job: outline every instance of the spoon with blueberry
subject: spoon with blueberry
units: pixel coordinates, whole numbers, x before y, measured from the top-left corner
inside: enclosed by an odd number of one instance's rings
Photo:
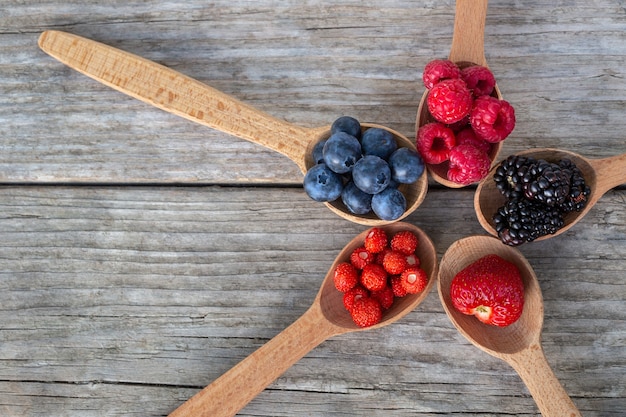
[[[39,37],[39,45],[42,50],[72,68],[112,88],[164,110],[201,124],[258,144],[280,153],[295,162],[305,176],[304,189],[313,200],[325,203],[327,207],[340,216],[354,222],[371,226],[381,225],[407,217],[421,204],[427,191],[427,180],[422,159],[409,139],[392,129],[376,124],[362,123],[351,117],[340,117],[329,126],[314,128],[301,127],[276,118],[200,82],[154,62],[86,38],[58,31],[46,31]]]

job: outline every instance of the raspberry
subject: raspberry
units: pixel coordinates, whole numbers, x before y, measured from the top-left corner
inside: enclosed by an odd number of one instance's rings
[[[424,290],[428,282],[428,277],[426,273],[423,269],[414,267],[413,268],[409,268],[404,271],[401,276],[400,279],[402,287],[410,294],[416,294]]]
[[[465,81],[467,86],[473,93],[475,97],[479,97],[483,95],[491,95],[495,87],[496,83],[493,73],[486,67],[478,65],[474,65],[463,69],[460,76],[463,81]]]
[[[382,318],[382,307],[378,301],[370,297],[363,297],[355,301],[352,309],[350,312],[353,320],[358,327],[368,327],[376,324],[380,322]]]
[[[451,79],[460,78],[461,72],[457,65],[451,61],[446,59],[437,59],[431,61],[425,66],[422,78],[424,85],[427,89],[432,89],[434,85],[445,79]]]
[[[378,253],[382,251],[386,247],[388,242],[388,238],[386,233],[383,229],[374,227],[369,232],[365,238],[364,245],[367,250],[372,253]]]
[[[370,296],[379,302],[383,310],[387,310],[392,306],[394,299],[394,295],[393,291],[389,285],[386,285],[382,290],[376,291],[371,292]]]
[[[459,79],[444,80],[435,85],[429,92],[427,98],[427,102],[428,110],[435,120],[448,124],[454,123],[460,121],[469,114],[472,108],[473,99],[472,94],[463,80]]]
[[[418,246],[418,238],[412,232],[408,231],[400,231],[395,234],[392,239],[391,244],[391,248],[396,251],[400,252],[406,255],[414,254]]]
[[[371,253],[363,246],[361,246],[353,251],[350,257],[350,261],[353,266],[358,269],[363,269],[364,266],[375,261],[375,255]]]
[[[491,143],[496,143],[505,139],[513,130],[516,122],[514,109],[507,101],[498,99],[490,96],[481,96],[474,101],[474,105],[470,114],[470,124],[479,137]]]
[[[383,266],[386,272],[392,275],[396,275],[402,273],[406,267],[406,255],[398,251],[393,250],[388,252],[385,256],[383,260]]]
[[[416,146],[424,161],[429,164],[440,164],[448,159],[450,150],[456,145],[456,140],[453,131],[441,123],[433,122],[424,125],[419,128],[417,133]]]
[[[489,153],[491,149],[491,144],[483,139],[479,138],[471,127],[466,127],[456,133],[456,145],[469,144],[485,152],[485,153]]]
[[[361,284],[367,289],[371,291],[377,291],[383,289],[387,282],[387,273],[381,265],[375,264],[369,264],[364,267],[361,274]]]
[[[336,288],[341,292],[345,292],[349,290],[355,286],[358,282],[358,271],[352,264],[347,262],[343,262],[338,265],[335,269],[334,274],[334,283]]]
[[[450,163],[447,175],[449,180],[459,184],[467,185],[479,181],[487,176],[491,163],[489,156],[484,152],[477,148],[468,144],[457,146],[450,151]]]
[[[409,254],[411,255],[407,255],[406,260],[407,264],[407,268],[410,267],[419,267],[421,263],[420,259],[419,258],[416,254]]]
[[[391,277],[390,282],[391,287],[393,292],[395,296],[400,298],[406,296],[408,293],[402,284],[402,282],[401,275],[396,275]]]
[[[356,286],[344,293],[343,299],[343,303],[346,310],[351,311],[355,301],[361,298],[369,296],[369,292],[365,288],[360,285],[356,285]]]

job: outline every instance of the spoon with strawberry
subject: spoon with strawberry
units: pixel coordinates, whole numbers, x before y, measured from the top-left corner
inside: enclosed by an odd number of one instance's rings
[[[578,169],[588,189],[588,193],[581,194],[575,191],[572,184],[572,197],[567,197],[574,202],[579,198],[577,210],[564,210],[562,214],[562,225],[554,233],[542,235],[532,241],[538,241],[547,239],[558,235],[568,230],[583,218],[606,192],[615,187],[626,182],[626,153],[601,159],[590,159],[571,151],[549,148],[538,148],[528,150],[512,155],[503,162],[510,161],[514,158],[531,158],[537,161],[542,160],[552,163],[559,163],[559,161],[568,160]],[[484,229],[493,236],[500,236],[503,242],[513,246],[524,243],[523,239],[515,239],[511,231],[497,225],[494,216],[506,202],[507,198],[497,186],[496,177],[500,176],[499,181],[508,187],[515,182],[516,173],[512,172],[513,166],[507,169],[501,168],[506,172],[498,172],[500,165],[493,168],[485,179],[478,185],[474,198],[474,205],[477,218]],[[538,225],[529,222],[526,227],[530,229]],[[546,218],[546,215],[533,217],[537,219]],[[573,204],[566,200],[565,204]],[[528,190],[521,190],[526,194]],[[500,221],[507,221],[500,217]],[[515,164],[520,164],[520,159]]]
[[[357,326],[350,313],[344,308],[343,299],[344,294],[337,289],[334,280],[334,272],[338,265],[350,261],[350,256],[357,248],[362,247],[371,229],[361,233],[349,242],[339,254],[330,268],[311,307],[291,325],[249,356],[195,395],[170,414],[170,417],[218,417],[233,416],[266,387],[311,350],[330,337],[346,333],[369,329],[376,329],[390,324],[398,320],[416,308],[426,297],[434,284],[438,268],[436,250],[432,241],[422,230],[411,224],[398,222],[392,224],[378,227],[391,236],[401,231],[411,231],[417,238],[418,244],[415,254],[420,259],[420,267],[428,274],[428,282],[421,292],[395,299],[390,307],[382,313],[382,317],[378,323],[367,327]]]
[[[526,385],[544,417],[578,417],[580,413],[550,368],[540,342],[543,320],[543,299],[537,278],[529,263],[517,249],[503,245],[498,239],[488,236],[472,236],[454,242],[442,256],[438,277],[438,291],[447,315],[458,330],[473,344],[490,355],[502,359],[514,368]],[[457,306],[469,309],[462,313]]]
[[[39,37],[39,45],[42,50],[72,68],[114,89],[166,111],[198,123],[258,144],[284,155],[296,163],[304,175],[316,164],[313,155],[315,145],[331,136],[331,126],[312,128],[301,127],[278,119],[209,86],[162,65],[95,41],[60,31],[46,31]],[[416,181],[406,184],[400,184],[398,188],[406,201],[404,213],[391,221],[401,220],[416,210],[425,197],[427,190],[427,175],[421,175]],[[373,226],[391,223],[372,214],[353,214],[339,198],[334,201],[325,203],[330,210],[342,217],[356,223]],[[402,134],[384,126],[370,123],[361,123],[361,129],[380,128],[390,133],[399,148],[408,148],[415,152],[415,145]]]

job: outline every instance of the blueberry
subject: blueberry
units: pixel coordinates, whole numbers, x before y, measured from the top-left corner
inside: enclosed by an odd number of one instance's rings
[[[338,132],[344,132],[349,134],[359,139],[361,136],[361,128],[360,124],[358,120],[352,117],[348,116],[342,116],[334,121],[331,127],[331,135]]]
[[[361,141],[362,149],[364,155],[376,155],[383,159],[387,160],[392,153],[397,149],[397,144],[393,135],[387,130],[379,128],[371,128],[364,131]]]
[[[314,200],[320,202],[324,202],[333,201],[340,197],[343,189],[343,182],[342,177],[328,168],[325,164],[321,163],[314,166],[307,171],[303,181],[304,189],[308,196]]]
[[[323,148],[326,142],[326,140],[322,140],[315,144],[312,152],[313,156],[313,159],[315,163],[316,164],[324,162],[323,159]]]
[[[332,135],[326,142],[323,148],[323,158],[325,163],[330,169],[339,174],[347,173],[352,170],[357,161],[361,156],[361,146],[358,139],[344,132],[339,132]]]
[[[392,179],[399,183],[409,184],[415,182],[424,173],[424,163],[420,155],[411,149],[407,148],[400,148],[391,155],[388,161],[392,172]]]
[[[366,155],[357,162],[352,172],[353,180],[356,186],[364,192],[371,194],[376,194],[384,190],[388,185],[391,178],[391,171],[387,162],[379,157],[372,155]]]
[[[343,202],[350,212],[354,214],[368,214],[371,210],[372,195],[361,191],[353,182],[349,182],[344,188],[341,197]]]
[[[403,194],[398,189],[392,188],[388,188],[380,193],[373,196],[372,199],[372,210],[380,219],[390,221],[400,218],[406,210],[406,200]]]

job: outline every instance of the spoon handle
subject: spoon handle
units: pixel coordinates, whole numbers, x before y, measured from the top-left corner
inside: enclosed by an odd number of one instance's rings
[[[292,159],[305,172],[304,159],[307,150],[309,129],[298,127],[275,118],[207,85],[159,64],[115,48],[75,35],[59,31],[46,31],[39,37],[39,46],[45,52],[70,67],[114,89],[166,111],[215,129],[261,145],[278,152]]]
[[[184,403],[170,414],[169,417],[229,417],[234,415],[281,375],[290,367],[315,347],[331,336],[341,333],[340,329],[325,320],[318,304],[316,303],[297,320],[283,331]]]
[[[487,12],[488,0],[456,0],[456,7],[452,42],[449,59],[454,62],[469,62],[485,66],[487,65],[484,49],[484,38],[485,24]]]
[[[533,344],[528,348],[510,356],[510,363],[520,376],[528,388],[540,411],[543,417],[583,417],[551,369],[545,357],[542,347],[538,344]]]
[[[601,159],[591,160],[592,164],[596,170],[596,177],[598,178],[597,185],[599,194],[603,194],[613,188],[622,184],[626,183],[626,153],[623,154]]]

